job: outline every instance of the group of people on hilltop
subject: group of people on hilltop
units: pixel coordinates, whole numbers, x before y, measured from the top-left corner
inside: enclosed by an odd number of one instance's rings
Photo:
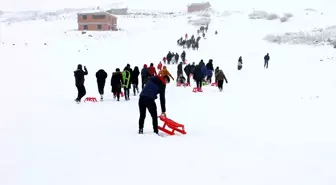
[[[179,55],[176,51],[176,53],[169,51],[167,55],[164,58],[163,56],[163,60],[164,64],[168,64],[168,65],[172,64],[176,64],[180,61],[179,60],[181,56],[182,63],[183,61],[185,64],[186,60],[186,52],[184,51],[180,54],[182,55]]]
[[[201,38],[199,35],[196,39],[194,35],[191,36],[191,38],[188,38],[188,34],[185,34],[185,38],[181,37],[177,40],[177,45],[182,46],[184,48],[190,49],[191,47],[194,50],[198,50],[199,48],[199,42]]]

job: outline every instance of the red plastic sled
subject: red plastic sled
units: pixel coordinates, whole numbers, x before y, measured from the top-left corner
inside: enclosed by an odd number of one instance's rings
[[[94,97],[88,97],[83,101],[85,102],[89,101],[90,102],[98,102],[96,98]]]
[[[194,93],[198,92],[202,92],[204,91],[200,88],[195,87],[195,89],[194,87],[192,92],[196,92]]]
[[[217,88],[218,84],[219,83],[215,82],[210,84],[212,85],[210,86],[216,86]]]
[[[166,133],[170,135],[175,135],[175,131],[176,131],[182,134],[186,134],[186,131],[184,129],[184,125],[177,123],[174,121],[168,118],[163,116],[159,116],[160,120],[164,122],[164,123],[163,127],[158,126],[158,129],[161,131]],[[166,128],[167,127],[171,129],[171,131]]]

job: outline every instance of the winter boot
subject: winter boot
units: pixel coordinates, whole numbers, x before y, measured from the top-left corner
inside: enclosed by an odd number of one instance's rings
[[[143,129],[139,129],[139,130],[138,134],[143,134]]]

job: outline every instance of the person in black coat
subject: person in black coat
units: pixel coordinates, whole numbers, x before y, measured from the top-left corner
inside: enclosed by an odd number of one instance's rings
[[[211,58],[208,63],[206,65],[207,70],[209,70],[214,71],[213,62],[213,61]]]
[[[267,53],[264,57],[264,68],[266,68],[267,70],[268,66],[268,62],[270,59],[269,53]]]
[[[144,64],[144,66],[141,71],[142,86],[142,90],[143,89],[148,80],[150,76],[150,74],[146,64]]]
[[[182,62],[185,62],[186,57],[186,53],[187,52],[183,51],[180,56],[181,56]]]
[[[190,67],[190,74],[193,74],[195,69],[195,63],[194,61]]]
[[[103,100],[104,90],[106,80],[107,76],[107,73],[102,69],[101,69],[97,71],[96,74],[98,89],[99,93],[101,96],[101,100]]]
[[[121,73],[119,68],[117,68],[115,72],[113,72],[111,79],[112,93],[114,94],[114,98],[118,97],[117,98],[117,101],[121,100],[120,99],[121,89],[123,84],[123,80],[122,73]]]
[[[74,100],[78,103],[80,103],[82,98],[86,95],[86,90],[84,84],[85,80],[84,76],[89,74],[88,73],[86,66],[84,66],[84,72],[81,64],[78,64],[77,68],[74,72],[75,82],[76,88],[77,86],[78,93],[77,98]]]
[[[183,76],[183,67],[182,62],[180,62],[177,67],[177,79],[176,77],[177,81],[178,81],[178,80],[181,75]]]
[[[139,87],[138,89],[139,80],[138,80],[140,73],[139,68],[136,66],[135,66],[133,71],[132,72],[131,77],[131,81],[133,88],[133,93],[135,97],[137,91],[138,94],[139,92]]]
[[[190,79],[191,69],[191,65],[189,64],[187,64],[184,69],[185,74],[186,72],[187,79],[187,83],[190,84]]]
[[[196,64],[195,69],[193,74],[193,78],[196,82],[197,88],[202,88],[202,81],[204,78],[205,77],[203,73],[202,74],[201,66],[197,65]]]
[[[176,64],[177,64],[179,60],[179,56],[180,57],[178,53],[176,52],[175,56],[175,60]]]
[[[169,51],[166,57],[167,58],[167,62],[169,65],[171,61],[173,56],[171,52]]]
[[[128,71],[130,76],[130,78],[126,73],[126,78],[129,78],[130,79],[129,84],[128,82],[128,86],[125,80],[124,84],[124,88],[125,100],[130,100],[129,96],[130,92],[131,85],[132,73],[133,70],[131,69],[130,64],[127,64],[125,68],[124,67],[124,71]]]

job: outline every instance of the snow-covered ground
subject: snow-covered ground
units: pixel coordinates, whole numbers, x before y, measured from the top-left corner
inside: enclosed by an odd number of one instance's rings
[[[132,96],[129,102],[117,102],[112,99],[111,89],[107,80],[105,102],[76,104],[73,100],[77,93],[74,84],[73,71],[79,63],[87,66],[89,74],[86,78],[87,96],[98,96],[95,74],[101,67],[109,73],[109,79],[115,68],[123,68],[129,62],[132,67],[152,63],[157,64],[169,50],[181,53],[183,49],[176,46],[176,40],[187,32],[191,35],[197,29],[187,24],[188,20],[186,16],[171,18],[120,18],[119,23],[124,32],[82,34],[72,30],[76,29],[76,20],[32,21],[1,25],[0,49],[1,53],[0,82],[1,86],[0,147],[0,185],[132,185],[172,184],[213,185],[336,185],[336,167],[335,105],[336,101],[335,50],[330,47],[297,46],[269,44],[262,39],[270,33],[311,29],[319,25],[332,23],[333,19],[314,17],[310,20],[302,20],[296,15],[288,22],[261,20],[248,20],[247,13],[221,17],[213,16],[207,39],[201,41],[199,51],[187,51],[187,60],[191,62],[213,59],[215,65],[224,70],[229,82],[224,85],[224,91],[220,92],[214,87],[204,87],[204,93],[191,93],[192,88],[178,88],[173,82],[167,86],[167,116],[186,126],[187,135],[159,137],[152,135],[151,118],[146,119],[144,135],[138,136],[138,97]],[[263,69],[263,56],[268,52],[271,58],[268,70]],[[243,56],[243,71],[237,71],[237,58]],[[176,76],[176,66],[169,66],[171,73]],[[216,29],[220,34],[214,35]]]

